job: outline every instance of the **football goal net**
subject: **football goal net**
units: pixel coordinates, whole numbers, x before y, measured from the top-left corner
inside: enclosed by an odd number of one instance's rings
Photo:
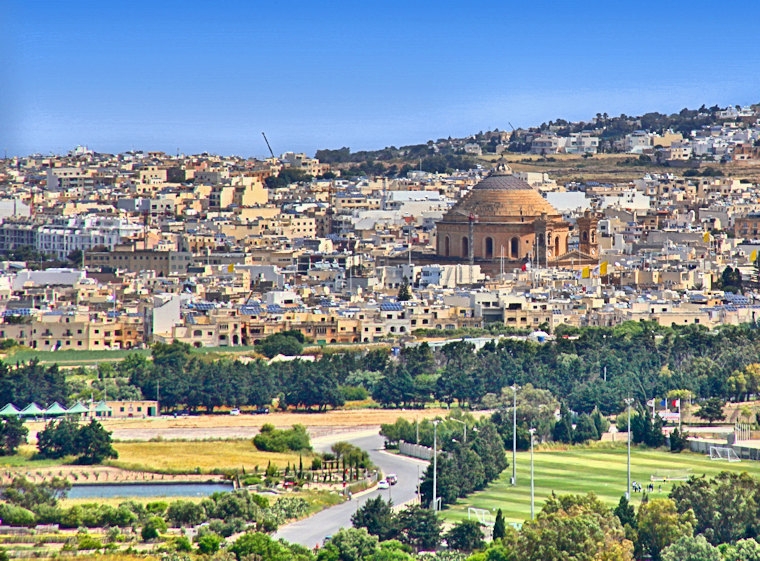
[[[488,509],[483,509],[472,507],[468,507],[468,519],[473,519],[477,520],[481,524],[487,526],[493,526],[495,522],[494,516],[492,514]]]
[[[737,462],[741,461],[736,453],[733,448],[727,447],[710,446],[709,452],[709,456],[711,460],[719,460],[731,462]]]

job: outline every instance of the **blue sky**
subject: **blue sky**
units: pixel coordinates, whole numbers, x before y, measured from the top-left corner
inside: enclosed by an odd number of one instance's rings
[[[555,118],[588,119],[598,112],[636,114],[650,111],[673,112],[689,106],[760,103],[760,48],[757,43],[760,2],[743,0],[725,4],[669,1],[625,3],[613,0],[578,2],[513,1],[423,2],[175,1],[70,1],[4,0],[0,5],[0,149],[11,155],[67,151],[80,143],[103,153],[138,149],[265,156],[267,150],[260,133],[265,130],[276,153],[348,146],[355,150],[396,146],[493,129],[536,125]]]

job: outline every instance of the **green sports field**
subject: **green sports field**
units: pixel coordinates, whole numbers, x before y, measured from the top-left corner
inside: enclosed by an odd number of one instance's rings
[[[584,494],[592,491],[611,506],[615,506],[625,492],[627,475],[625,445],[612,448],[571,448],[565,451],[555,450],[536,450],[534,454],[535,486],[535,511],[539,512],[545,500],[553,491],[557,494]],[[530,453],[526,452],[517,453],[517,487],[511,486],[511,451],[507,453],[510,465],[502,474],[500,479],[481,492],[476,493],[445,510],[442,515],[450,522],[468,518],[468,507],[487,509],[495,515],[496,509],[501,508],[507,522],[522,522],[530,517]],[[712,461],[703,455],[684,452],[676,454],[633,447],[631,457],[631,478],[646,488],[653,474],[675,477],[689,473],[698,476],[704,474],[713,475],[725,470],[745,472],[760,478],[760,462],[746,460],[739,462]],[[665,497],[675,482],[655,482],[653,497]],[[639,506],[642,493],[632,493],[633,504]]]

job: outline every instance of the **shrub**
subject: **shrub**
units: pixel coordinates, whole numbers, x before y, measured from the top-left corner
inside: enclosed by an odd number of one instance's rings
[[[173,527],[180,527],[184,525],[194,526],[201,523],[205,518],[206,513],[204,507],[200,504],[195,503],[183,500],[179,500],[171,503],[166,510],[166,517]]]
[[[36,521],[35,514],[31,511],[21,507],[5,503],[0,503],[0,519],[4,524],[12,526],[23,526],[30,527],[35,525]]]
[[[85,533],[79,533],[78,536],[78,545],[77,549],[82,550],[92,550],[104,548],[100,539]]]
[[[260,434],[256,435],[253,440],[253,444],[258,450],[272,452],[301,451],[311,451],[310,440],[306,428],[302,425],[295,425],[290,429],[277,429],[271,424],[266,424],[261,427]]]
[[[198,540],[198,552],[205,555],[212,555],[218,551],[223,540],[222,536],[212,532],[208,532],[200,536]]]
[[[174,539],[174,547],[176,551],[181,552],[188,552],[192,551],[192,545],[188,537],[184,536],[180,536]]]
[[[364,387],[360,386],[343,385],[338,387],[344,401],[359,401],[366,400],[369,396],[368,392]]]
[[[166,532],[167,526],[164,520],[160,517],[156,516],[151,516],[145,523],[141,531],[141,536],[144,541],[150,541],[158,538],[161,532]]]

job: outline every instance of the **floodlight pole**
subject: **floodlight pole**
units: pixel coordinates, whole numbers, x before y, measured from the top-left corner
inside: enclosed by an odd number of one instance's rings
[[[432,496],[433,508],[434,512],[437,512],[437,445],[437,427],[439,422],[437,419],[433,421],[434,427],[434,435],[433,458],[433,489]]]
[[[516,446],[517,442],[516,433],[516,395],[518,387],[516,383],[512,386],[513,392],[513,427],[512,467],[513,465],[512,474],[512,485],[516,486],[517,482],[516,477]]]
[[[628,415],[627,446],[627,484],[626,499],[630,501],[631,483],[631,405],[634,399],[630,398],[626,398],[625,401],[628,411],[627,410]]]
[[[466,422],[450,417],[449,416],[449,420],[454,421],[463,425],[464,430],[463,439],[463,444],[465,444],[466,446],[467,440],[467,426]]]
[[[531,520],[535,520],[535,503],[534,480],[534,436],[536,429],[534,428],[529,429],[530,435],[531,444],[530,449],[530,462],[531,484],[530,492],[531,502]]]

